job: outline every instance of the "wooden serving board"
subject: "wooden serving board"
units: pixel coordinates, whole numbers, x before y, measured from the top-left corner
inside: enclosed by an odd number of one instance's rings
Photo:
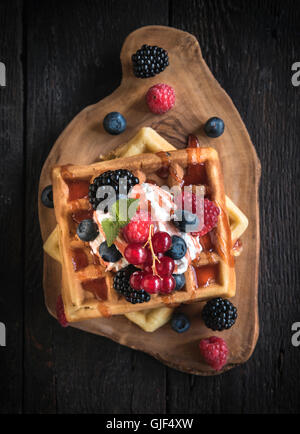
[[[185,147],[188,133],[197,134],[202,145],[215,147],[219,152],[224,174],[226,194],[234,201],[249,218],[249,226],[242,238],[244,252],[236,259],[237,293],[232,302],[238,307],[238,319],[234,327],[220,334],[228,343],[230,350],[230,359],[224,371],[244,362],[252,355],[258,336],[258,308],[257,304],[259,249],[259,224],[258,191],[260,175],[260,163],[247,131],[232,101],[214,78],[203,59],[198,42],[191,34],[173,28],[158,26],[147,26],[139,29],[130,34],[125,41],[121,53],[123,76],[121,84],[112,94],[96,104],[86,108],[77,115],[58,138],[45,163],[40,178],[39,195],[45,186],[51,184],[51,167],[60,164],[89,164],[98,160],[100,154],[105,154],[133,137],[142,126],[150,126],[172,144],[179,148]],[[188,332],[181,334],[174,332],[168,324],[153,333],[147,333],[122,316],[91,320],[71,325],[77,328],[104,336],[129,347],[148,353],[167,365],[184,372],[202,375],[216,374],[201,359],[198,348],[198,341],[215,333],[206,328],[200,318],[201,303],[179,308],[191,317],[191,326]],[[131,55],[145,43],[160,46],[169,52],[170,66],[158,76],[148,79],[138,79],[132,74]],[[176,106],[165,115],[153,115],[146,106],[145,95],[149,87],[162,81],[174,87],[176,94]],[[46,254],[44,260],[44,284],[45,302],[50,313],[55,316],[55,303],[60,290],[61,274],[60,265]],[[119,136],[108,135],[103,129],[102,122],[105,115],[112,111],[120,111],[127,120],[127,130]],[[39,216],[43,242],[47,238],[56,225],[54,211],[43,206],[39,199]],[[203,125],[211,116],[220,116],[226,123],[225,133],[218,139],[208,138],[203,132]]]

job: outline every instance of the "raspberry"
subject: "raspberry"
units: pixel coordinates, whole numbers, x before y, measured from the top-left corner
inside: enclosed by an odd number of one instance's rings
[[[204,223],[201,231],[197,232],[192,232],[192,236],[199,236],[201,237],[205,235],[209,232],[216,226],[218,221],[218,217],[220,213],[220,209],[216,206],[214,202],[213,202],[208,199],[204,199]],[[184,203],[185,201],[189,211],[191,209],[193,213],[196,213],[196,195],[190,192],[182,193],[182,206],[184,209]]]
[[[146,100],[149,108],[152,113],[158,114],[162,114],[170,110],[174,106],[175,102],[175,92],[172,87],[165,84],[158,84],[151,87],[148,91],[146,95]]]
[[[68,325],[69,325],[65,315],[64,308],[63,300],[61,295],[59,295],[57,299],[56,305],[56,309],[57,319],[61,326],[64,327],[68,327]]]
[[[199,236],[203,236],[207,233],[209,232],[217,225],[218,219],[220,212],[219,208],[211,201],[207,199],[204,199],[204,225],[201,231],[199,232]]]
[[[141,211],[136,213],[129,223],[123,228],[123,235],[125,239],[128,243],[144,243],[148,240],[150,227],[151,223],[151,219],[148,213]]]
[[[221,338],[214,336],[209,338],[200,340],[199,346],[201,354],[205,360],[211,367],[217,371],[221,370],[226,363],[229,352],[226,342]]]

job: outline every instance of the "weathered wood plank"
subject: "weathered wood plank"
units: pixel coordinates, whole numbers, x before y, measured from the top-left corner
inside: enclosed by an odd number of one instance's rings
[[[0,246],[1,289],[0,298],[0,321],[6,326],[6,347],[0,347],[0,382],[1,386],[0,401],[0,413],[18,413],[22,412],[23,354],[23,260],[24,198],[23,153],[23,95],[22,56],[23,52],[22,39],[22,2],[13,1],[2,1],[0,5],[0,60],[5,66],[1,71],[0,98],[0,145],[1,149],[0,170],[0,202],[1,214],[0,237],[1,241]],[[2,87],[5,83],[7,87]]]

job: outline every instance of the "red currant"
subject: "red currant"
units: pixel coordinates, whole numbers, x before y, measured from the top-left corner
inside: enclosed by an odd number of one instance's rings
[[[176,282],[173,276],[164,276],[162,279],[161,283],[161,287],[160,292],[164,294],[168,294],[172,292],[175,288],[176,286]]]
[[[144,265],[143,263],[143,271],[147,274],[152,273],[152,265],[146,265],[148,264]]]
[[[158,232],[157,232],[153,235],[152,240],[153,249],[156,254],[159,253],[163,253],[170,249],[172,242],[171,236],[166,232],[162,232],[160,231]]]
[[[141,288],[141,282],[145,274],[145,273],[137,271],[130,276],[130,285],[133,289],[138,290],[142,289]]]
[[[129,263],[135,265],[139,265],[144,263],[147,257],[147,253],[146,248],[145,248],[140,244],[136,243],[132,243],[127,246],[124,252],[125,257]]]
[[[147,255],[147,257],[144,263],[146,265],[144,266],[151,265],[152,265],[153,261],[152,254],[150,249],[146,247]]]
[[[165,256],[156,264],[156,269],[157,273],[161,276],[168,276],[172,274],[174,270],[175,266],[174,260],[172,258]]]
[[[141,288],[145,290],[147,292],[151,294],[153,294],[158,293],[161,289],[161,280],[158,276],[150,274],[146,274],[143,278],[141,282]]]

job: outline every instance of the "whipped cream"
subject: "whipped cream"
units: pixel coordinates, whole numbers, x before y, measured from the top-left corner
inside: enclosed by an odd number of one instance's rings
[[[104,219],[110,219],[112,217],[110,213],[105,213],[101,210],[97,210],[95,211],[97,220],[94,218],[97,224],[97,221],[101,224]]]
[[[199,237],[194,237],[191,235],[187,233],[181,232],[179,232],[180,236],[185,240],[189,254],[191,260],[194,260],[199,253],[203,250],[201,245],[199,241]]]
[[[172,195],[171,193],[167,191],[156,185],[148,183],[144,183],[142,184],[138,184],[134,186],[129,195],[130,198],[134,198],[139,195],[140,202],[139,206],[146,211],[148,210],[147,202],[150,202],[152,206],[151,207],[151,215],[152,221],[157,222],[166,222],[170,221],[170,214],[171,210],[176,210]]]

